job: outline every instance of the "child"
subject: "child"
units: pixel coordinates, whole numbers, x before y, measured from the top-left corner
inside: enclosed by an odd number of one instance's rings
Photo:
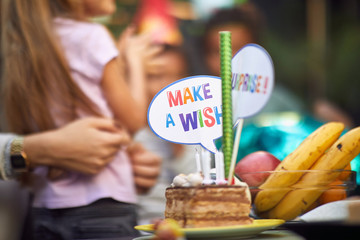
[[[128,85],[124,78],[125,72],[123,56],[119,56],[115,43],[103,26],[85,21],[89,17],[112,14],[116,8],[115,1],[111,0],[94,1],[90,0],[49,0],[45,1],[11,0],[1,0],[1,64],[2,68],[1,83],[2,91],[1,96],[9,130],[19,134],[24,134],[57,128],[77,118],[93,115],[114,118],[131,133],[144,126],[146,119],[146,107],[147,96],[143,79],[137,78]],[[133,228],[136,223],[135,203],[136,198],[132,165],[125,151],[122,149],[109,157],[114,159],[95,176],[86,175],[71,171],[56,181],[47,180],[48,167],[36,167],[33,172],[36,177],[33,187],[34,197],[33,206],[35,235],[35,239],[64,239],[133,236],[138,234]],[[137,71],[141,72],[142,64],[139,64]]]

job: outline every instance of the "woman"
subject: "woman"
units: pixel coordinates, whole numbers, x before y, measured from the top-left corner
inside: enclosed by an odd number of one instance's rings
[[[102,116],[116,119],[124,128],[118,130],[134,132],[145,124],[146,114],[146,98],[144,82],[139,78],[130,83],[130,89],[124,77],[124,64],[113,40],[103,26],[85,21],[89,17],[112,14],[116,9],[115,2],[111,0],[53,0],[32,2],[25,0],[2,0],[1,7],[2,22],[1,31],[2,101],[9,130],[19,134],[26,134],[53,129],[85,116]],[[68,171],[54,181],[50,181],[47,176],[51,171],[46,167],[38,167],[34,169],[35,180],[33,184],[34,198],[33,206],[35,239],[62,239],[136,236],[137,232],[132,228],[136,223],[136,214],[135,210],[136,196],[135,191],[136,171],[125,149],[120,149],[116,153],[107,156],[111,161],[98,174],[90,176],[74,171]],[[148,172],[150,178],[158,173]]]

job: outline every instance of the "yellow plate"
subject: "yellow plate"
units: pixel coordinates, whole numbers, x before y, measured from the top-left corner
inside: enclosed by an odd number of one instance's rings
[[[194,228],[183,228],[182,230],[185,234],[188,239],[210,239],[208,238],[214,239],[218,238],[219,239],[232,239],[252,237],[266,230],[272,229],[284,223],[286,221],[279,219],[257,219],[259,220],[254,220],[252,224],[246,225],[240,225],[228,226],[216,227]],[[154,231],[154,224],[149,224],[147,225],[143,225],[135,226],[135,229],[142,231],[153,233]]]

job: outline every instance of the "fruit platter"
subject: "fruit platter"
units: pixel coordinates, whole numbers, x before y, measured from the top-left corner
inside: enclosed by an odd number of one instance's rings
[[[249,185],[252,195],[253,209],[257,216],[261,218],[271,218],[288,220],[292,220],[305,213],[321,205],[334,201],[346,199],[351,191],[356,187],[356,172],[351,171],[351,162],[360,152],[360,127],[352,129],[343,134],[344,128],[344,124],[337,122],[330,122],[321,126],[312,133],[291,153],[281,161],[271,154],[267,152],[262,151],[251,153],[238,162],[235,168],[235,172],[236,176]]]

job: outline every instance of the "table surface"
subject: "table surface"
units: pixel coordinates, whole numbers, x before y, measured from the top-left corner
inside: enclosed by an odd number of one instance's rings
[[[275,229],[263,231],[250,239],[260,239],[273,240],[277,239],[284,240],[293,240],[332,239],[354,239],[354,236],[360,236],[360,224],[348,224],[341,222],[328,222],[308,223],[290,222],[282,225]],[[143,234],[148,234],[137,238],[127,237],[107,239],[96,239],[99,240],[147,240],[152,239],[152,234],[144,232],[140,232]],[[241,239],[246,239],[239,237],[232,237],[228,238],[226,237],[224,238],[230,240]],[[196,237],[189,238],[186,240],[206,239],[200,236],[195,238]],[[221,240],[218,236],[216,239]],[[297,234],[300,233],[301,235]]]

